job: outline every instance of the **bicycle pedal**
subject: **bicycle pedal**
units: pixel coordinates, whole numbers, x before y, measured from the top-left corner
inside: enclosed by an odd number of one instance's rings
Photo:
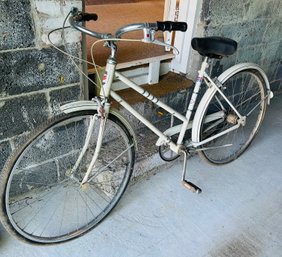
[[[194,193],[200,194],[202,191],[199,187],[192,183],[186,180],[184,180],[183,179],[182,184],[186,189],[188,189]]]

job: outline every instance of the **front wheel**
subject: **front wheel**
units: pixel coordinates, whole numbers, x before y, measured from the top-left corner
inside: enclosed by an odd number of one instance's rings
[[[222,83],[221,90],[227,98],[234,106],[241,115],[246,117],[246,121],[239,128],[232,131],[207,143],[201,147],[206,148],[198,154],[205,160],[214,164],[224,164],[232,161],[239,157],[247,148],[250,144],[259,130],[265,114],[267,101],[266,96],[266,87],[263,79],[258,71],[250,69],[247,69],[236,73],[228,77]],[[209,100],[201,116],[198,138],[198,142],[199,142],[224,131],[237,124],[238,117],[230,106],[218,91],[214,91]],[[209,123],[209,115],[216,113],[223,113],[223,116]]]
[[[1,214],[3,223],[9,232],[19,238],[28,242],[45,244],[62,242],[79,236],[93,228],[106,217],[115,206],[126,189],[132,173],[135,157],[134,139],[128,130],[118,118],[110,114],[106,123],[100,154],[91,174],[91,180],[82,188],[80,184],[93,156],[97,140],[100,118],[96,121],[87,150],[77,169],[71,172],[84,145],[89,123],[96,111],[87,111],[77,112],[57,117],[36,132],[32,134],[28,142],[15,153],[4,168],[1,180]]]

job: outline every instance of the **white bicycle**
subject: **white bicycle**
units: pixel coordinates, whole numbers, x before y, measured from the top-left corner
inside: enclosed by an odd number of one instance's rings
[[[12,155],[1,174],[0,184],[1,196],[1,219],[3,224],[12,235],[27,242],[42,244],[57,243],[72,239],[81,235],[93,228],[107,216],[116,205],[124,193],[133,171],[137,146],[136,137],[130,124],[118,111],[111,107],[111,98],[116,101],[159,137],[156,143],[160,150],[160,156],[167,161],[173,160],[180,155],[184,155],[182,179],[183,185],[194,192],[200,193],[201,189],[186,179],[186,163],[189,153],[197,151],[204,159],[213,164],[223,164],[233,161],[245,151],[259,130],[265,114],[266,106],[272,96],[268,80],[262,69],[255,64],[249,63],[238,64],[223,72],[219,77],[211,79],[206,72],[211,58],[221,58],[232,54],[236,51],[237,43],[230,39],[217,37],[197,38],[192,39],[192,47],[204,57],[194,88],[186,116],[179,113],[142,88],[138,86],[116,70],[116,44],[124,33],[139,30],[144,30],[144,43],[163,44],[154,38],[155,31],[186,31],[188,24],[181,22],[166,22],[131,24],[120,28],[114,36],[91,31],[82,25],[81,21],[96,20],[98,15],[82,13],[73,8],[69,20],[71,25],[80,31],[96,38],[105,40],[106,44],[112,51],[107,61],[100,94],[91,101],[77,101],[61,106],[62,115],[55,117],[32,133],[28,141]],[[173,116],[179,123],[162,132],[135,110],[115,92],[111,88],[114,77],[121,81]],[[191,118],[199,90],[204,83],[206,90],[197,107],[193,120]],[[187,130],[191,130],[191,140],[183,140]]]

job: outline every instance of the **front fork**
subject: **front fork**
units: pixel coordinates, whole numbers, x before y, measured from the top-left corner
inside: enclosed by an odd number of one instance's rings
[[[90,174],[93,169],[96,162],[98,158],[100,152],[103,139],[104,130],[106,122],[106,118],[100,118],[100,124],[98,136],[97,143],[95,149],[95,151],[89,166],[85,175],[81,183],[82,186],[84,184],[89,181],[88,180]],[[90,125],[87,134],[90,132],[92,134],[94,126],[93,125],[92,129]],[[98,119],[100,117],[95,118],[95,114],[92,118],[91,122],[92,124],[92,120]],[[87,148],[89,143],[86,139],[85,146],[87,142],[86,150]]]
[[[106,123],[110,107],[109,103],[100,104],[102,103],[96,99],[98,103],[99,107],[97,110],[97,114],[95,114],[91,117],[86,136],[83,148],[77,160],[70,173],[73,176],[81,162],[83,157],[87,150],[91,139],[91,136],[95,128],[96,121],[100,118],[100,123],[97,141],[94,154],[81,183],[81,185],[82,185],[88,182],[89,177],[94,167],[99,155],[101,149],[103,138]]]
[[[78,165],[76,163],[74,167],[76,170],[80,162],[88,147],[91,135],[93,131],[95,122],[98,119],[100,119],[100,124],[97,142],[94,154],[92,158],[91,162],[83,179],[81,185],[85,184],[89,179],[90,174],[94,167],[99,155],[101,148],[104,132],[106,121],[109,113],[110,107],[110,103],[108,103],[108,99],[110,92],[111,87],[114,77],[116,64],[115,55],[116,51],[116,47],[114,43],[110,41],[112,52],[111,57],[108,58],[107,63],[101,86],[100,94],[101,98],[99,97],[93,99],[98,103],[97,114],[92,117],[87,133],[89,136],[89,141],[87,137],[86,138],[85,143],[83,149],[86,149],[80,155],[77,161]]]

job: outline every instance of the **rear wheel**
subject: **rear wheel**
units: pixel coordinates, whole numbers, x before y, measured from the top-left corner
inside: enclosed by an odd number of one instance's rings
[[[71,173],[72,168],[76,162],[84,144],[90,120],[96,112],[91,110],[87,111],[77,112],[58,117],[48,123],[31,136],[27,143],[14,154],[5,167],[2,173],[0,189],[2,193],[1,202],[1,211],[3,223],[12,234],[26,241],[36,243],[56,243],[65,241],[79,236],[93,228],[106,217],[115,206],[126,189],[132,173],[135,157],[133,137],[119,119],[111,114],[107,120],[100,154],[91,174],[92,180],[87,183],[85,187],[79,186],[92,158],[95,148],[99,129],[100,119],[96,121],[94,130],[91,136],[89,146],[75,173]]]
[[[247,148],[253,140],[259,129],[264,117],[266,109],[266,92],[265,83],[258,72],[254,70],[243,70],[229,77],[224,82],[223,80],[221,89],[227,98],[235,107],[241,115],[246,117],[246,122],[237,129],[234,130],[205,144],[201,147],[208,149],[199,152],[199,155],[205,160],[214,164],[224,164],[232,161],[241,155]],[[207,138],[224,131],[238,123],[238,117],[229,105],[217,91],[215,91],[203,113],[200,123],[199,142]],[[208,115],[215,113],[221,111],[225,115],[220,119],[214,120],[211,122],[206,122]]]

